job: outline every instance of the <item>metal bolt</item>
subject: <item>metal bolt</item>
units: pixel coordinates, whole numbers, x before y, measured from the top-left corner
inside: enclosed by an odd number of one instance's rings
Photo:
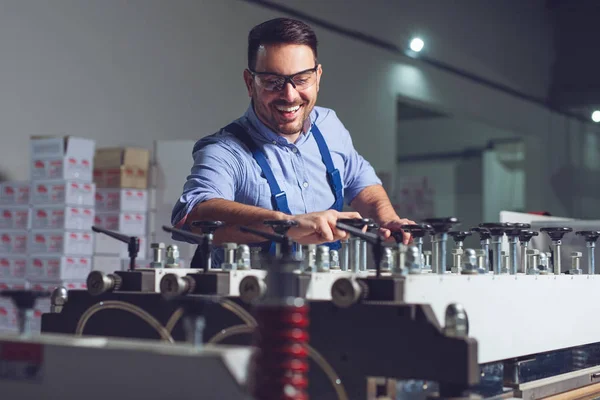
[[[167,247],[166,252],[166,259],[165,266],[168,268],[178,268],[179,266],[179,260],[180,256],[179,252],[178,247],[177,245],[171,245]]]
[[[418,274],[422,273],[420,260],[420,256],[419,251],[417,246],[409,246],[407,249],[405,259],[405,265],[408,270],[408,274]]]
[[[489,272],[489,250],[482,249],[478,249],[475,253],[476,253],[476,263],[478,272],[482,274],[488,274]]]
[[[51,295],[51,306],[50,313],[60,313],[63,307],[66,303],[68,299],[68,292],[66,288],[62,286],[55,288]]]
[[[221,265],[222,270],[233,270],[237,268],[236,262],[235,253],[237,249],[237,243],[223,243],[222,248],[223,246],[224,252],[224,261]]]
[[[424,250],[422,254],[423,258],[423,268],[426,269],[431,269],[432,253],[432,251],[428,250],[425,251]]]
[[[463,248],[459,248],[454,248],[451,252],[453,259],[453,265],[451,269],[452,274],[453,273],[457,273],[457,274],[461,273],[462,265],[462,260],[464,252]]]
[[[540,274],[539,264],[539,258],[540,254],[539,250],[535,249],[527,249],[526,252],[528,269],[527,272],[528,275],[535,275]]]
[[[330,269],[340,269],[340,265],[339,262],[340,262],[339,258],[339,254],[337,250],[330,250],[329,254],[330,260]]]
[[[467,314],[463,306],[459,304],[453,303],[446,308],[445,317],[445,323],[444,332],[446,336],[459,338],[464,338],[468,336],[469,330],[469,323]]]
[[[479,262],[481,258],[481,265],[484,265],[485,258],[481,257],[478,257],[478,251],[469,248],[464,250],[463,254],[461,255],[462,261],[462,268],[460,271],[461,274],[479,274]]]
[[[166,248],[165,243],[159,242],[161,243],[152,243],[151,246],[150,246],[153,252],[153,260],[150,265],[151,268],[164,268],[164,264],[163,253],[165,249]]]
[[[501,257],[502,263],[501,274],[509,274],[510,272],[510,257],[505,251],[501,251]]]
[[[572,266],[570,272],[570,274],[574,275],[578,275],[582,274],[582,271],[580,267],[580,261],[582,256],[582,252],[572,252],[571,254],[571,258]]]
[[[329,247],[322,245],[316,248],[315,261],[316,270],[319,272],[328,272],[330,269],[330,260]]]
[[[384,253],[381,264],[381,269],[386,271],[390,271],[393,269],[394,263],[394,258],[393,253],[391,248],[387,247],[384,248]]]
[[[307,246],[307,250],[305,253],[305,261],[304,259],[305,267],[305,271],[314,271],[315,269],[316,255],[316,245],[312,244]]]
[[[238,269],[243,270],[251,269],[251,256],[250,249],[248,245],[242,244],[237,247],[236,252],[236,263]]]

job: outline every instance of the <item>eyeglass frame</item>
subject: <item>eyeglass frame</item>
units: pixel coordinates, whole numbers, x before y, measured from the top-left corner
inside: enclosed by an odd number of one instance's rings
[[[284,78],[284,82],[280,90],[270,90],[274,92],[283,90],[286,86],[288,82],[291,84],[294,89],[297,89],[296,84],[292,81],[295,76],[309,72],[313,72],[316,74],[321,64],[318,64],[314,67],[309,69],[303,70],[293,74],[289,75],[284,75],[272,72],[260,72],[254,71],[248,67],[248,71],[254,78],[258,75],[271,75],[279,77]],[[306,88],[307,89],[313,85]]]

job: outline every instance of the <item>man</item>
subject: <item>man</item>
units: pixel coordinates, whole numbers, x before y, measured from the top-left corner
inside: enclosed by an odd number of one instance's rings
[[[391,231],[399,231],[401,225],[415,222],[398,217],[372,166],[356,152],[348,132],[332,110],[315,106],[323,67],[317,62],[317,38],[311,28],[300,21],[279,18],[262,23],[251,30],[248,40],[248,67],[242,74],[252,102],[244,115],[217,133],[199,140],[193,150],[194,164],[184,186],[183,193],[173,210],[172,223],[179,228],[194,230],[191,222],[206,220],[222,220],[227,224],[215,232],[214,242],[264,243],[264,239],[239,231],[241,225],[269,231],[263,221],[293,219],[298,225],[290,229],[287,234],[295,241],[302,244],[332,243],[348,237],[347,233],[336,228],[337,219],[369,217],[381,225],[381,234],[387,238]],[[342,212],[344,199],[356,212]],[[405,232],[404,241],[409,242],[409,235]]]

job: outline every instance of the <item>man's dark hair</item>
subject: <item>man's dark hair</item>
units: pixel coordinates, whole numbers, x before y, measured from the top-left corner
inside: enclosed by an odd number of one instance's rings
[[[251,71],[255,69],[258,48],[262,45],[277,44],[287,44],[306,45],[310,47],[314,53],[315,61],[317,58],[317,37],[313,30],[306,24],[297,20],[286,18],[277,18],[262,23],[254,27],[250,32],[248,38],[248,67]]]

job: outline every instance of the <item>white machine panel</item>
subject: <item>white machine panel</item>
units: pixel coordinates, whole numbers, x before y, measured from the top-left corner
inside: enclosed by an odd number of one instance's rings
[[[600,337],[600,321],[595,317],[600,299],[600,277],[585,275],[536,275],[439,275],[427,274],[407,276],[404,300],[409,303],[430,304],[439,321],[443,326],[446,307],[452,303],[459,303],[465,307],[469,320],[469,335],[479,342],[479,363],[486,363],[597,342]]]

